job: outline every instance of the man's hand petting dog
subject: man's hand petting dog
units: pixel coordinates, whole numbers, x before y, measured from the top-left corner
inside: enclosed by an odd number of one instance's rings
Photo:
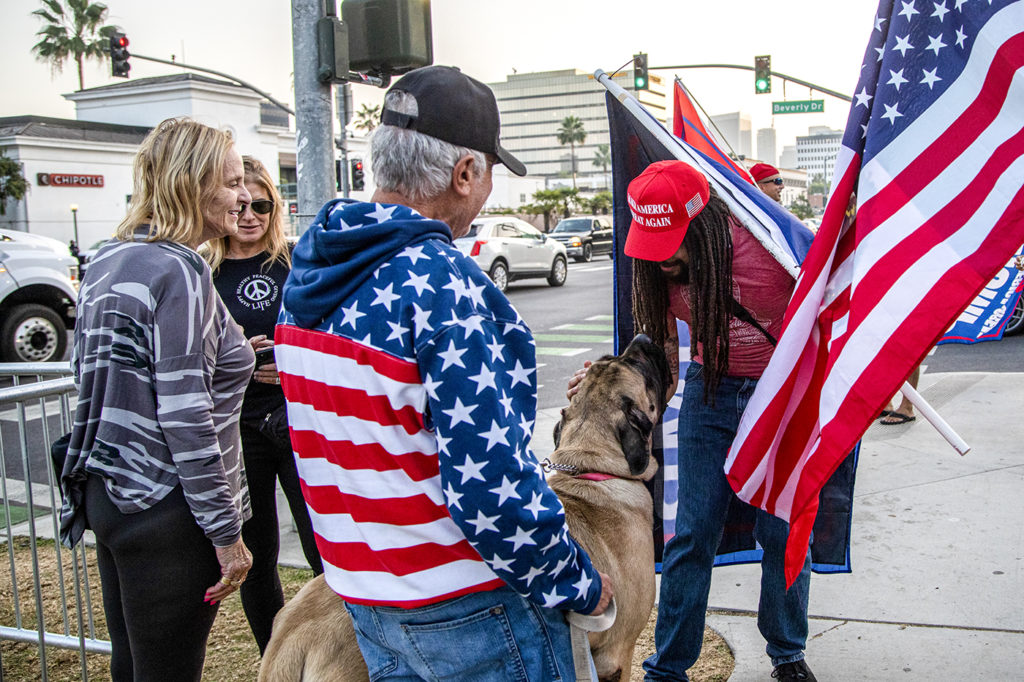
[[[604,613],[609,606],[614,595],[614,588],[610,577],[605,573],[598,571],[600,577],[602,582],[602,589],[599,601],[596,607],[590,612],[583,615],[598,616]]]
[[[568,382],[566,397],[570,400],[580,389],[580,385],[585,378],[588,371],[593,362],[589,361],[585,361],[583,367],[575,372]]]

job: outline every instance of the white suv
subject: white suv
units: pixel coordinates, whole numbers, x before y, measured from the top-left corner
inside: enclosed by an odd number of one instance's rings
[[[455,246],[462,252],[471,257],[488,274],[499,290],[505,291],[509,282],[518,279],[530,277],[546,277],[550,286],[561,286],[565,283],[567,275],[566,247],[545,235],[523,220],[510,217],[479,218],[473,222],[467,235],[454,241]]]
[[[67,329],[73,326],[79,282],[78,262],[70,253],[66,245],[55,239],[18,231],[0,230],[0,362],[34,362],[61,361],[67,348]]]

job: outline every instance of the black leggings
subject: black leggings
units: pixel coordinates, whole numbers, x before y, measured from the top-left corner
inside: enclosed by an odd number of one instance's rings
[[[252,517],[243,524],[242,537],[253,558],[253,565],[240,590],[243,608],[262,656],[270,639],[274,617],[285,604],[277,567],[280,543],[276,493],[276,482],[280,482],[296,525],[304,555],[316,575],[323,573],[323,566],[316,544],[308,511],[303,498],[293,454],[290,449],[277,447],[263,435],[243,425],[241,429],[244,460],[252,513]]]
[[[122,514],[109,499],[100,476],[90,475],[86,483],[84,507],[89,528],[94,531],[105,614],[112,643],[111,676],[114,682],[146,682],[197,681],[201,679],[207,639],[217,612],[217,605],[204,603],[205,592],[220,578],[220,569],[213,546],[196,523],[179,486],[151,508],[137,513]]]

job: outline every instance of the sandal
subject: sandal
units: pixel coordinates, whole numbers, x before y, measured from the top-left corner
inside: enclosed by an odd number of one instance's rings
[[[896,412],[889,412],[889,414],[884,416],[883,419],[888,418],[892,420],[890,421],[879,420],[879,423],[883,425],[899,425],[909,423],[916,420],[916,416],[903,414]]]
[[[879,415],[875,418],[879,420],[885,417],[895,414],[893,411],[887,410],[883,410],[878,414]]]

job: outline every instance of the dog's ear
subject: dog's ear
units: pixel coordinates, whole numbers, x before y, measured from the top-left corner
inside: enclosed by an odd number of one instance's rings
[[[649,443],[654,424],[643,411],[636,406],[633,400],[627,397],[622,397],[622,404],[623,413],[625,420],[618,426],[618,438],[631,475],[637,475],[646,470],[650,456]]]
[[[560,443],[560,439],[562,427],[562,422],[564,421],[565,409],[563,408],[561,412],[561,418],[556,424],[553,431],[553,439],[554,447],[558,448]]]

